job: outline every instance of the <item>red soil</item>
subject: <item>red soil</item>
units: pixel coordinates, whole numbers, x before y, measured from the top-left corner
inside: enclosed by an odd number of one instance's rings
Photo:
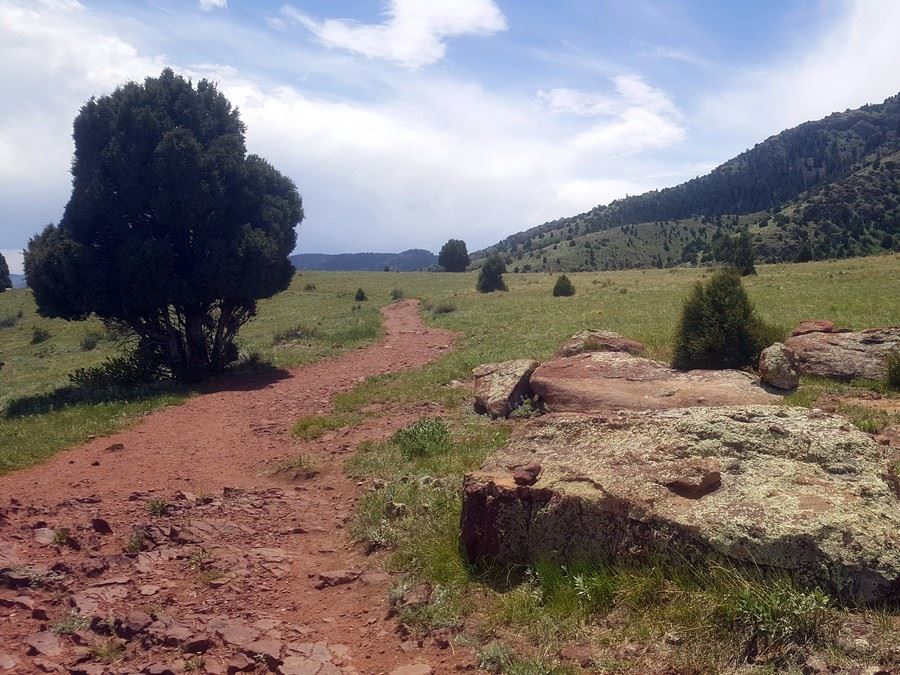
[[[471,657],[453,650],[444,639],[411,640],[388,614],[387,590],[392,580],[350,542],[343,526],[367,487],[346,477],[341,464],[359,441],[386,436],[423,413],[424,408],[366,420],[357,427],[304,443],[290,436],[290,426],[301,416],[329,412],[334,394],[347,391],[369,376],[418,367],[438,358],[453,346],[453,334],[422,325],[415,301],[403,301],[383,309],[385,336],[380,342],[333,359],[297,368],[280,379],[233,380],[221,390],[196,396],[182,405],[156,411],[122,432],[60,453],[43,465],[0,477],[0,671],[15,662],[8,672],[44,672],[58,664],[59,672],[118,673],[184,671],[190,649],[199,649],[207,672],[233,672],[248,654],[255,672],[312,673],[388,673],[400,666],[424,662],[437,674],[471,667]],[[52,627],[73,612],[94,619],[94,628],[58,638],[59,650],[28,647],[29,636]],[[271,462],[303,453],[315,456],[320,474],[292,485],[271,475]],[[109,666],[87,653],[90,645],[102,642],[104,629],[125,646],[123,658]],[[155,623],[130,636],[127,628],[104,628],[102,618],[123,623],[130,610],[149,614]],[[81,549],[35,540],[39,528],[66,529]],[[370,571],[355,580],[324,588],[319,574],[334,570]],[[136,525],[148,532],[142,554],[123,554]],[[166,516],[151,517],[147,500],[158,497],[173,505]],[[17,587],[16,574],[27,566],[40,583]],[[245,641],[250,636],[270,643],[268,657]],[[225,624],[244,636],[226,639]],[[94,517],[107,521],[112,533],[93,522]],[[225,575],[213,581],[208,569]]]

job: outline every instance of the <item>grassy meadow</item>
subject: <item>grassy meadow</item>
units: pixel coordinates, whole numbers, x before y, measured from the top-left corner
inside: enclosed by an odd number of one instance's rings
[[[305,273],[296,276],[289,290],[260,304],[259,314],[241,333],[242,352],[253,360],[284,368],[327,357],[377,339],[380,331],[378,309],[399,295],[420,298],[425,321],[460,333],[456,349],[420,370],[371,378],[337,399],[334,415],[297,421],[296,434],[307,439],[364,418],[367,404],[398,405],[430,400],[442,406],[441,420],[426,420],[387,442],[365,443],[345,466],[358,479],[378,479],[383,487],[365,494],[351,527],[353,537],[401,575],[391,597],[403,622],[415,632],[452,628],[456,643],[473,648],[485,670],[520,675],[578,672],[573,654],[590,652],[595,672],[646,672],[663,662],[683,672],[714,673],[745,662],[751,651],[766,655],[751,672],[800,672],[803,654],[813,649],[848,667],[864,661],[838,646],[836,636],[848,622],[864,623],[874,659],[900,650],[894,610],[849,611],[836,609],[823,595],[798,591],[785,579],[751,579],[729,570],[674,572],[656,568],[632,569],[537,566],[520,570],[471,570],[460,558],[457,547],[461,476],[504,442],[516,421],[490,421],[472,413],[469,388],[457,386],[480,363],[522,357],[547,358],[561,341],[584,327],[613,330],[646,343],[653,358],[668,359],[682,303],[693,284],[710,274],[704,269],[571,273],[577,292],[573,297],[551,297],[555,274],[506,274],[509,292],[483,295],[474,291],[475,273]],[[60,398],[74,369],[98,364],[116,351],[99,322],[66,323],[37,317],[29,291],[0,293],[0,408],[0,473],[28,465],[93,434],[104,434],[159,406],[176,404],[195,392],[177,387],[118,392],[105,397],[83,392]],[[829,319],[852,329],[900,323],[900,255],[789,265],[766,265],[744,283],[762,319],[786,332],[801,319]],[[822,391],[845,392],[850,386],[808,381],[790,403],[810,405]],[[424,605],[404,605],[404,593],[423,581],[432,585],[431,601]],[[406,504],[406,515],[391,520],[384,517],[390,501]],[[358,304],[353,297],[361,287],[370,300]]]

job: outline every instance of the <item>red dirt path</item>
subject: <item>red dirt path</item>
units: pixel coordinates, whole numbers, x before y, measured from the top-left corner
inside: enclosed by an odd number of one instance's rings
[[[422,325],[415,301],[403,301],[383,309],[385,337],[377,344],[291,371],[287,377],[267,381],[234,380],[232,389],[199,395],[181,405],[154,412],[120,433],[62,452],[43,465],[0,477],[0,673],[60,672],[87,673],[184,672],[193,652],[209,672],[234,672],[243,664],[249,672],[312,673],[389,673],[398,667],[422,662],[437,674],[472,668],[471,659],[440,640],[410,640],[387,614],[386,592],[391,580],[350,543],[343,527],[366,488],[344,476],[342,462],[361,440],[386,436],[422,413],[425,408],[367,420],[355,428],[304,443],[291,437],[288,430],[298,417],[330,411],[332,398],[370,376],[423,366],[452,348],[453,334]],[[270,475],[271,462],[302,453],[316,456],[320,475],[291,485]],[[55,639],[42,633],[73,612],[93,620],[93,628]],[[124,646],[123,658],[106,666],[88,649],[111,639]],[[66,529],[81,548],[37,541],[40,527]],[[352,581],[319,589],[321,572],[348,570],[367,573]],[[141,554],[123,555],[137,525],[146,534]],[[172,505],[166,516],[151,517],[146,504],[158,496]],[[111,532],[94,522],[94,517],[108,522]]]

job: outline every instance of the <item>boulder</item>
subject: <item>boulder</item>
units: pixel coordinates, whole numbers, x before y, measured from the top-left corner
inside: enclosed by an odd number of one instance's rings
[[[561,357],[573,356],[584,352],[599,351],[625,352],[634,355],[642,355],[646,349],[643,344],[610,331],[594,330],[584,330],[575,334],[557,350],[556,356]]]
[[[806,320],[798,324],[791,332],[791,336],[798,336],[816,332],[829,333],[834,333],[837,329],[835,323],[831,321],[823,320]]]
[[[756,378],[747,373],[732,370],[718,371],[697,370],[685,372],[673,370],[663,363],[621,352],[592,352],[552,360],[539,366],[530,377],[531,389],[539,396],[547,412],[597,412],[613,410],[657,410],[697,406],[776,403],[780,398],[760,387]]]
[[[887,327],[870,329],[857,332],[814,332],[792,336],[784,342],[796,355],[795,366],[799,373],[847,381],[860,378],[878,380],[886,378],[886,362],[889,354],[900,349],[900,327]]]
[[[539,362],[529,359],[520,359],[505,362],[481,365],[473,371],[475,377],[474,386],[475,406],[477,410],[495,417],[507,417],[523,400],[531,395],[529,379]]]
[[[508,444],[465,478],[461,545],[469,561],[524,565],[540,559],[634,562],[653,560],[677,566],[722,562],[787,573],[809,588],[820,587],[845,600],[864,602],[895,598],[900,586],[900,510],[897,497],[886,480],[881,450],[873,440],[840,417],[814,410],[776,406],[733,406],[589,415],[549,414],[520,427]],[[524,485],[513,478],[523,465],[538,465],[542,468],[532,485]]]
[[[791,391],[799,387],[799,376],[794,366],[795,354],[780,341],[763,350],[759,360],[758,369],[762,383],[780,390]]]

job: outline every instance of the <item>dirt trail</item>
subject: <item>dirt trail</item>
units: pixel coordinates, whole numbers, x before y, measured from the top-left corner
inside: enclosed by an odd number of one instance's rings
[[[297,369],[281,379],[235,381],[233,389],[202,394],[181,405],[152,413],[125,431],[61,453],[43,465],[0,477],[0,673],[62,672],[81,673],[277,672],[283,675],[353,673],[442,673],[471,668],[471,657],[456,651],[444,639],[410,640],[389,615],[386,594],[391,580],[350,543],[344,528],[358,498],[368,489],[344,476],[342,462],[362,439],[385,437],[426,410],[414,410],[368,419],[357,427],[305,443],[289,436],[290,425],[300,416],[330,411],[333,395],[348,390],[369,376],[422,366],[451,349],[453,334],[423,326],[415,301],[403,301],[383,309],[386,336],[377,344]],[[321,474],[291,485],[271,475],[271,462],[301,453],[314,455]],[[158,499],[170,504],[165,515],[150,515]],[[62,636],[47,631],[72,616]]]

